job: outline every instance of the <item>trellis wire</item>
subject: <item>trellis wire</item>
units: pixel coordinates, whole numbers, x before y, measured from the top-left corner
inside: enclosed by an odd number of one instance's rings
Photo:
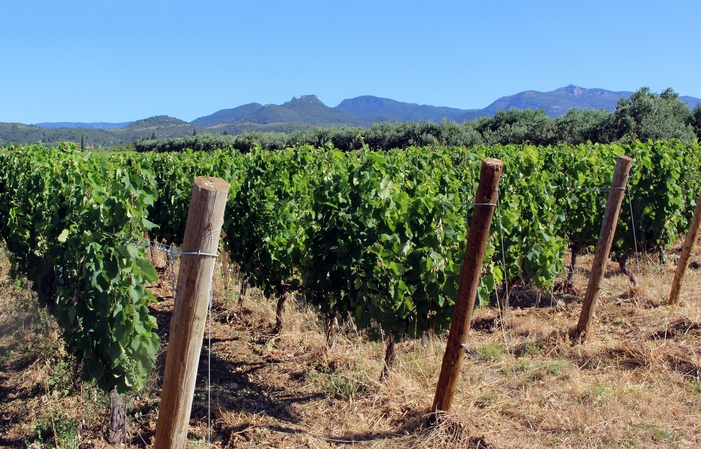
[[[629,189],[626,193],[627,199],[629,204],[631,220],[631,226],[633,234],[635,254],[636,254],[636,269],[639,262],[639,259],[637,239],[633,210],[632,202],[630,198],[630,193]]]
[[[500,195],[497,187],[497,215],[499,226],[500,246],[502,258],[503,270],[503,277],[505,289],[504,306],[506,314],[502,313],[499,303],[498,291],[495,291],[500,318],[500,323],[505,341],[513,362],[516,362],[512,347],[513,335],[511,327],[509,327],[509,340],[506,342],[506,334],[504,322],[504,316],[507,315],[510,319],[509,291],[507,269],[505,255],[505,249],[503,235],[503,230],[501,216],[501,211],[499,206],[500,202]],[[510,389],[534,436],[539,447],[542,449],[543,446],[537,434],[527,413],[520,400],[520,396],[514,389]],[[515,371],[514,372],[514,383],[516,382]],[[485,366],[484,361],[479,361]]]
[[[636,262],[635,271],[639,273],[638,269],[639,259],[639,251],[637,241],[637,235],[635,225],[632,202],[630,198],[630,191],[627,192],[627,197],[629,204],[631,219],[631,225],[633,236],[635,253],[636,257]],[[667,329],[669,322],[669,317],[670,311],[668,308],[665,320],[665,329]],[[647,319],[647,316],[644,312],[642,315],[646,325],[650,328],[650,324]],[[653,332],[652,336],[655,341],[660,339],[658,332]],[[642,307],[645,308],[646,301],[643,295]],[[666,330],[665,332],[665,340],[666,338]]]
[[[208,447],[211,447],[212,428],[211,425],[211,347],[212,325],[213,288],[215,267],[217,262],[215,260],[211,265],[209,292],[208,315],[208,362],[207,399],[208,397],[207,414],[208,436]],[[210,235],[209,249],[211,252],[214,248],[214,244],[213,235],[223,227],[223,223],[217,228],[211,230]]]

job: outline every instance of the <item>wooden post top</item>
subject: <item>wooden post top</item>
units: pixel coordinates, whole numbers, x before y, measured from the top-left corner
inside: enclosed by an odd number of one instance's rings
[[[203,189],[211,191],[228,191],[229,185],[226,181],[220,178],[204,176],[200,176],[195,178],[195,184],[199,189]]]
[[[489,157],[483,159],[483,164],[489,166],[493,166],[501,168],[503,168],[504,162],[499,159],[493,158],[489,158]]]

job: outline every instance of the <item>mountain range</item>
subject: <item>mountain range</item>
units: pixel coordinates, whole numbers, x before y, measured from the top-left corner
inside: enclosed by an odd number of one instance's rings
[[[486,116],[492,116],[502,109],[542,109],[551,117],[559,117],[572,108],[614,110],[619,99],[631,96],[633,92],[623,91],[619,92],[596,88],[589,89],[571,85],[548,92],[526,91],[514,95],[501,97],[483,109],[461,109],[402,102],[368,95],[343,100],[337,107],[327,107],[315,95],[305,95],[291,100],[281,105],[250,103],[230,109],[225,109],[189,122],[166,116],[158,116],[132,122],[116,123],[78,123],[64,122],[29,125],[14,123],[0,123],[0,144],[12,142],[28,143],[40,140],[47,143],[68,140],[78,141],[84,136],[90,143],[102,145],[124,144],[136,140],[156,136],[160,138],[191,135],[194,131],[236,134],[248,131],[269,131],[284,132],[321,127],[356,126],[369,126],[375,123],[421,120],[439,122],[445,119],[460,122],[469,121]],[[701,103],[701,99],[684,96],[679,98],[692,108]]]

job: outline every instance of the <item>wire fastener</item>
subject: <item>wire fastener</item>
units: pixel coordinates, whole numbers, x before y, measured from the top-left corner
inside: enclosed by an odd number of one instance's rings
[[[468,203],[465,205],[470,206],[482,206],[497,207],[497,204],[493,203],[485,202],[487,203]]]
[[[217,254],[213,253],[207,253],[199,251],[193,252],[195,251],[185,251],[181,252],[175,252],[172,254],[176,256],[187,255],[197,255],[211,257],[217,258],[219,256],[218,252]]]

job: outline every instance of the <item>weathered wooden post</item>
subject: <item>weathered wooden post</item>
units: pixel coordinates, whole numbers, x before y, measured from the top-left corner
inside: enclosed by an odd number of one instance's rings
[[[498,196],[498,185],[503,169],[503,161],[486,157],[481,165],[480,180],[475,202],[475,208],[468,236],[467,247],[463,261],[459,287],[447,343],[432,409],[435,418],[435,413],[441,411],[449,411],[462,365],[465,350],[462,346],[466,340],[475,303],[482,265],[490,233],[491,223]]]
[[[626,156],[619,156],[615,168],[614,175],[605,210],[604,218],[595,252],[594,259],[582,309],[577,326],[574,330],[575,337],[586,336],[590,328],[590,324],[594,314],[596,301],[599,293],[601,280],[602,280],[613,241],[620,210],[625,193],[633,158]]]
[[[676,270],[671,289],[669,300],[669,305],[675,305],[679,303],[681,285],[683,282],[691,253],[696,242],[699,236],[699,232],[701,229],[701,194],[697,201],[695,210],[686,239],[682,248],[682,252]]]
[[[229,187],[228,183],[219,178],[197,177],[194,183],[185,230],[175,303],[171,324],[160,407],[158,418],[155,445],[155,449],[181,449],[186,447],[188,428],[203,337],[218,244]]]

